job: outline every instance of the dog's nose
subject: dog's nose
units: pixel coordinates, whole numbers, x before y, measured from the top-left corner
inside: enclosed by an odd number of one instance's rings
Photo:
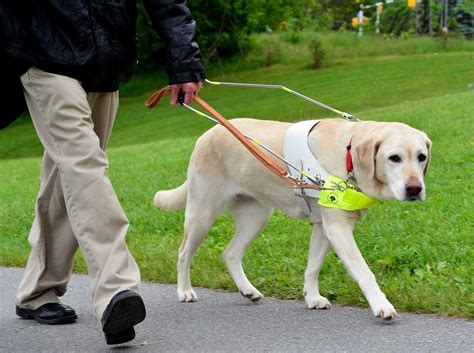
[[[406,191],[408,196],[415,196],[419,195],[422,190],[422,188],[421,184],[417,183],[415,184],[407,184],[406,187]]]

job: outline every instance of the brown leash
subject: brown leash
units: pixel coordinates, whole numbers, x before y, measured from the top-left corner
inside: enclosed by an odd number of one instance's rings
[[[294,188],[308,188],[320,190],[322,188],[315,184],[311,184],[302,182],[295,178],[286,170],[276,164],[263,153],[263,151],[245,137],[240,130],[233,125],[218,112],[200,97],[196,95],[194,99],[200,105],[208,112],[222,125],[244,145],[265,167],[278,176],[282,178]],[[147,100],[145,104],[148,108],[152,108],[158,104],[162,97],[171,92],[170,86],[166,86],[152,94]]]

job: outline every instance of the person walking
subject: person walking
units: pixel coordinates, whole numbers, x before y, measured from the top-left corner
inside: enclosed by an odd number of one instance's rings
[[[119,102],[118,92],[120,75],[131,71],[137,61],[137,43],[136,30],[137,10],[135,0],[80,0],[69,2],[54,0],[20,2],[12,0],[4,0],[0,6],[1,36],[9,72],[20,78],[25,100],[39,138],[45,149],[42,162],[40,191],[36,201],[34,221],[28,238],[32,248],[16,298],[16,314],[25,319],[33,319],[42,324],[61,324],[75,321],[77,316],[73,308],[59,302],[59,297],[65,294],[72,270],[74,254],[80,247],[87,265],[95,317],[101,322],[107,344],[124,343],[135,338],[134,326],[145,319],[146,313],[143,301],[139,294],[141,281],[139,269],[126,244],[125,239],[129,224],[107,174],[108,160],[105,150],[111,133]],[[199,48],[195,41],[195,22],[184,0],[143,0],[144,4],[155,28],[166,42],[168,61],[166,69],[172,89],[171,103],[176,104],[179,91],[185,91],[185,103],[190,104],[205,77]]]

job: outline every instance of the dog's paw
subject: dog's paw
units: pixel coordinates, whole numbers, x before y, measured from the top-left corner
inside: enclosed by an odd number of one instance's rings
[[[241,295],[250,300],[253,302],[257,302],[261,299],[263,298],[263,294],[261,293],[257,290],[247,292],[239,291]]]
[[[193,289],[187,290],[179,290],[178,288],[178,296],[180,301],[183,302],[196,302],[198,299],[198,297],[196,293]]]
[[[309,309],[329,309],[331,308],[331,304],[328,299],[320,295],[310,297],[308,294],[305,298],[306,303]]]
[[[372,307],[372,311],[375,317],[379,317],[384,320],[391,321],[395,320],[398,316],[397,312],[393,306],[389,301],[385,299],[383,303],[379,303],[379,304]]]

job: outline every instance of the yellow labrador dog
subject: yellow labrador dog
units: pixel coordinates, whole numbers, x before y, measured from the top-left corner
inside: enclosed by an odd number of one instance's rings
[[[184,238],[179,250],[178,273],[178,295],[181,302],[192,302],[197,300],[197,296],[190,283],[190,266],[192,257],[217,217],[227,208],[234,214],[236,223],[235,235],[224,253],[225,263],[241,294],[255,302],[264,296],[250,282],[243,271],[242,260],[245,250],[266,224],[274,208],[278,208],[288,215],[298,219],[306,218],[296,200],[291,187],[264,167],[223,126],[215,126],[198,139],[190,160],[186,183],[173,190],[157,192],[154,198],[155,206],[169,210],[185,208]],[[308,139],[309,147],[324,169],[331,174],[345,180],[347,176],[345,160],[347,143],[352,139],[352,154],[356,184],[365,194],[378,199],[394,199],[402,201],[421,200],[425,198],[424,176],[429,165],[431,143],[425,133],[400,123],[364,122],[351,122],[340,119],[327,119],[320,122],[310,133]],[[388,320],[397,318],[396,311],[379,287],[374,276],[360,252],[353,237],[354,224],[364,215],[365,211],[350,212],[317,205],[317,200],[312,199],[310,221],[313,225],[307,268],[305,272],[304,295],[308,308],[329,309],[332,304],[319,293],[318,278],[325,257],[330,247],[334,250],[351,276],[356,280],[367,299],[374,315]],[[231,122],[243,132],[254,137],[281,155],[286,131],[291,124],[279,122],[248,119],[236,119]]]

